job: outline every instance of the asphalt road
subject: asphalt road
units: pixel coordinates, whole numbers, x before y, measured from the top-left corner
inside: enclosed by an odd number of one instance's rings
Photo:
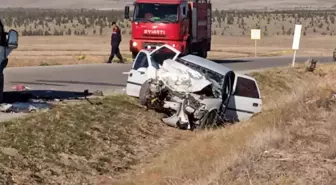
[[[50,90],[73,91],[83,92],[86,88],[90,91],[102,90],[105,93],[110,93],[115,91],[120,92],[125,88],[127,77],[127,75],[121,73],[129,71],[131,64],[87,64],[89,65],[46,66],[15,68],[6,68],[4,72],[5,78],[5,91],[11,91],[12,86],[19,84],[27,86],[33,90]],[[233,59],[222,60],[217,62],[227,66],[237,71],[245,71],[271,67],[274,67],[290,65],[292,61],[292,57],[266,57],[264,58],[255,58]],[[321,62],[321,63],[332,62],[332,56],[328,57],[313,57]],[[309,57],[297,57],[296,62],[301,63],[306,61]]]

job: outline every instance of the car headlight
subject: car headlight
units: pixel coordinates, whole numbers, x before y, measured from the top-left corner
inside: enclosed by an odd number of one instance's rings
[[[195,111],[195,109],[189,106],[186,106],[184,110],[189,114],[193,114]]]

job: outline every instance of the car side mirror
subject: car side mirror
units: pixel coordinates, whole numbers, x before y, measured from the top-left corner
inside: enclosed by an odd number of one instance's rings
[[[124,18],[127,19],[129,19],[129,14],[130,10],[129,6],[125,6],[124,14]]]
[[[18,32],[16,30],[10,29],[12,30],[9,30],[8,34],[7,43],[8,47],[12,49],[16,49],[18,46]]]

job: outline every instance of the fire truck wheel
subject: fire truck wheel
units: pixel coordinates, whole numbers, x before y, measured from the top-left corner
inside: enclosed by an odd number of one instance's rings
[[[197,54],[198,56],[203,58],[207,58],[207,51],[203,50],[201,50],[197,52]]]
[[[189,48],[191,48],[189,43],[187,42],[185,50],[186,55],[191,54],[191,49]]]
[[[136,52],[132,52],[132,59],[135,59],[137,55],[137,53]]]
[[[207,51],[204,51],[203,54],[203,58],[207,58]]]

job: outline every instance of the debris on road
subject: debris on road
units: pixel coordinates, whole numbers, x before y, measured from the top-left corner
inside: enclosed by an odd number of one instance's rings
[[[25,113],[36,112],[41,111],[48,110],[52,107],[51,104],[50,104],[43,102],[16,102],[18,103],[8,104],[1,104],[0,107],[0,111],[3,112],[10,113],[8,112],[17,113]]]
[[[25,91],[30,90],[32,89],[21,84],[18,85],[12,87],[12,89],[16,91]]]
[[[84,90],[86,91],[80,93],[78,92],[70,92],[56,91],[46,90],[42,91],[34,90],[29,90],[31,89],[21,84],[12,88],[17,92],[6,92],[5,99],[4,103],[0,104],[0,112],[9,113],[28,113],[33,112],[46,111],[52,108],[59,102],[65,100],[69,101],[70,100],[80,100],[81,96],[84,100],[88,100],[87,97],[92,95],[97,96],[103,96],[102,91],[97,91],[93,93],[90,93],[89,90]],[[97,104],[99,103],[94,103]]]
[[[97,96],[104,96],[102,91],[98,90],[94,92],[93,91],[92,95]]]

